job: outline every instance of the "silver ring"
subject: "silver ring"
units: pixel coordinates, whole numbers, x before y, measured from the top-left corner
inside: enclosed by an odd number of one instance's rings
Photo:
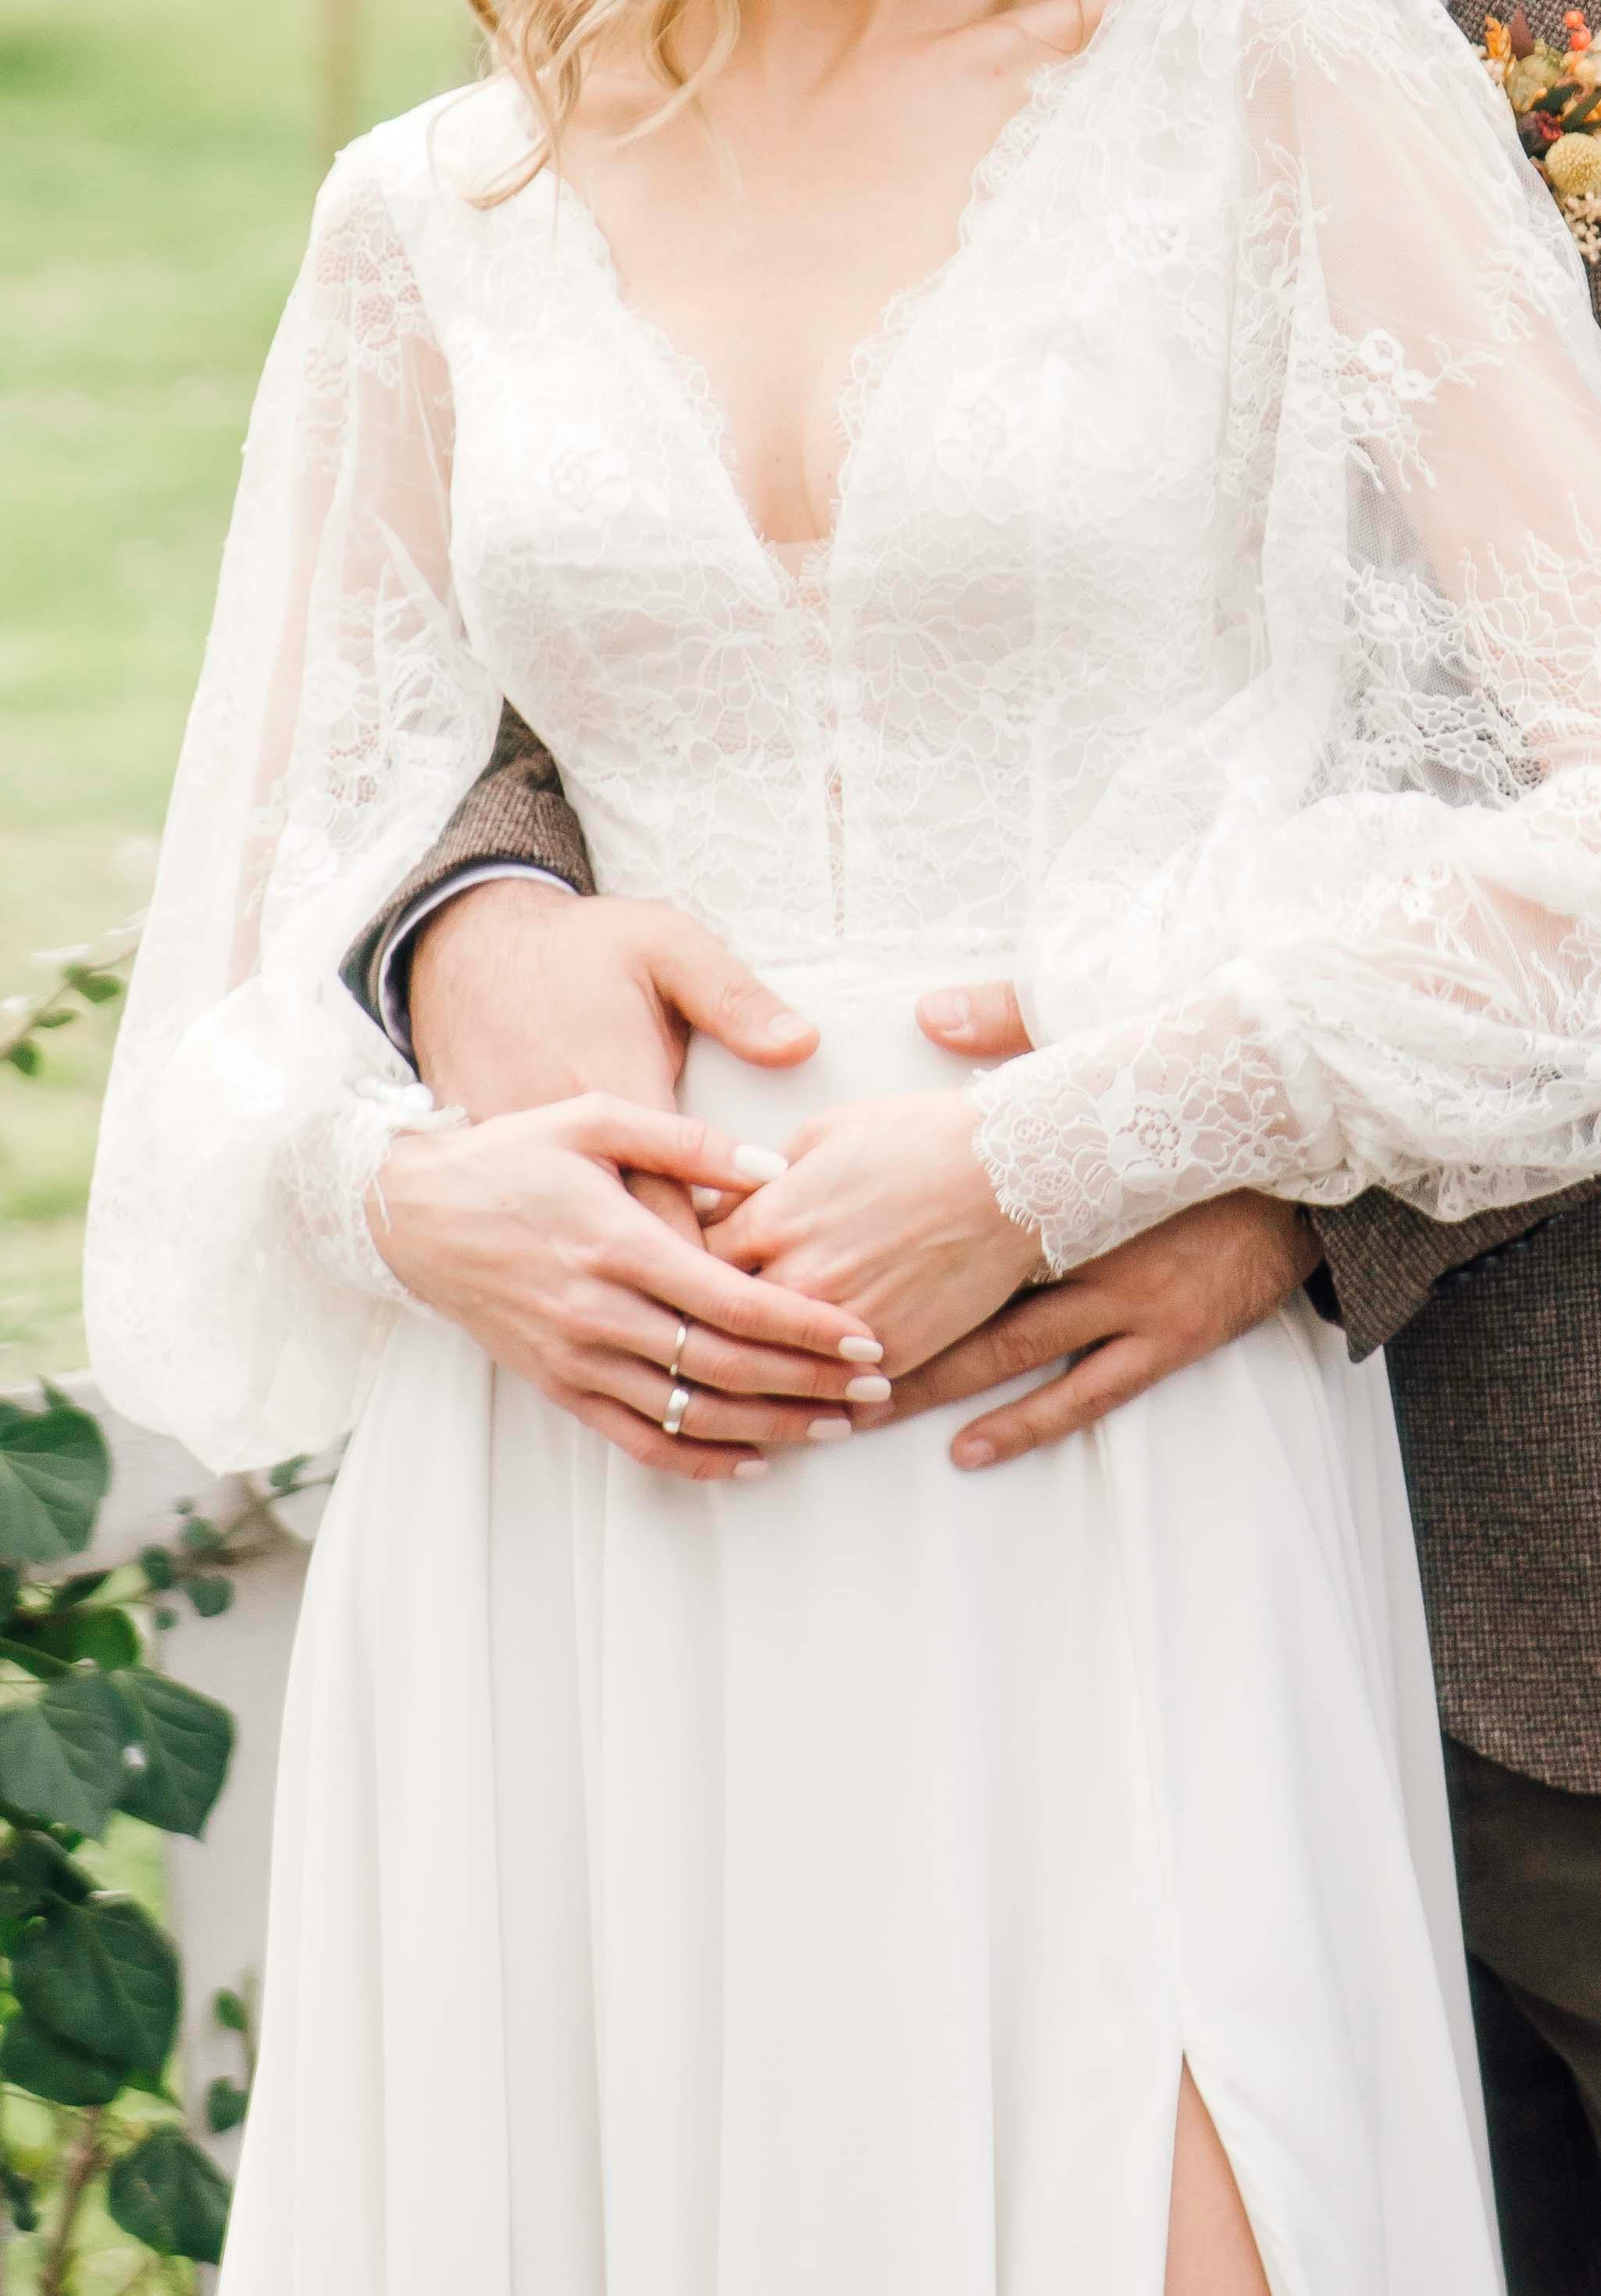
[[[691,1390],[682,1384],[675,1384],[672,1389],[667,1406],[661,1423],[663,1431],[670,1437],[679,1437],[691,1398]]]
[[[670,1380],[676,1382],[679,1376],[682,1356],[690,1335],[690,1325],[686,1321],[679,1320],[674,1353],[667,1368],[667,1374]]]

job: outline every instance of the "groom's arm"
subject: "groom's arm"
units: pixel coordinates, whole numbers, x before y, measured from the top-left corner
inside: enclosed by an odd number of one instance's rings
[[[595,890],[584,832],[561,788],[559,770],[549,750],[509,703],[504,706],[490,763],[462,800],[431,849],[377,913],[346,955],[341,972],[351,993],[404,1052],[412,1051],[407,1009],[411,959],[422,925],[458,895],[499,876],[520,876],[551,882],[582,895]]]

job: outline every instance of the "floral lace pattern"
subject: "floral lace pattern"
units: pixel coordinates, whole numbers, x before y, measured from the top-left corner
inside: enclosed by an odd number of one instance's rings
[[[1601,570],[1581,504],[1600,498],[1601,356],[1572,245],[1474,58],[1433,0],[1113,0],[1086,50],[1043,70],[976,175],[954,252],[859,346],[841,402],[834,530],[796,575],[754,529],[713,381],[627,304],[594,219],[546,174],[497,208],[468,201],[527,137],[521,100],[500,81],[391,122],[341,155],[263,385],[151,922],[112,1086],[91,1234],[90,1310],[97,1361],[114,1398],[228,1464],[314,1445],[347,1421],[390,1316],[359,1209],[404,1075],[338,984],[339,955],[485,761],[502,694],[551,744],[605,890],[685,906],[758,966],[837,967],[854,983],[1016,973],[1037,1049],[976,1084],[981,1149],[1001,1199],[1064,1267],[1196,1199],[1242,1185],[1334,1199],[1378,1181],[1449,1217],[1601,1169]],[[1161,116],[1183,132],[1133,137],[1129,121]]]

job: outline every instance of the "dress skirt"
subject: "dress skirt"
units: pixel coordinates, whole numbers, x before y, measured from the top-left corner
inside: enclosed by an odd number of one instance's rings
[[[1301,1303],[1068,1442],[981,1474],[958,1472],[947,1444],[976,1405],[776,1457],[759,1484],[684,1485],[634,1465],[433,1319],[408,1320],[393,1337],[316,1545],[286,1711],[259,2074],[219,2296],[1162,2296],[1176,2091],[1187,2059],[1231,2158],[1275,2296],[1494,2296],[1499,2287],[1424,1621],[1386,1382]],[[712,1045],[692,1048],[683,1104],[772,1145],[823,1103],[960,1082],[960,1067],[917,1036],[905,996],[779,979],[825,1026],[821,1054],[783,1077],[745,1070]]]

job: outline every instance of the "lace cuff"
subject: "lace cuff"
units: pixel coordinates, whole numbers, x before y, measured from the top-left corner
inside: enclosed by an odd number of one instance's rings
[[[1057,1275],[1105,1252],[1190,1204],[1244,1188],[1338,1201],[1358,1192],[1363,1181],[1350,1166],[1332,1103],[1311,1059],[1263,1018],[1262,984],[1235,979],[1222,994],[1195,997],[1155,1018],[1131,1020],[1023,1056],[975,1079],[967,1091],[979,1115],[975,1144],[1003,1211],[1036,1234]]]
[[[376,1188],[381,1215],[387,1218],[379,1177],[397,1136],[452,1128],[468,1120],[461,1107],[437,1107],[427,1085],[371,1076],[363,1078],[342,1095],[337,1110],[311,1126],[295,1145],[293,1188],[300,1220],[319,1265],[346,1285],[382,1300],[424,1313],[424,1305],[396,1277],[377,1249],[366,1214],[367,1195]]]

